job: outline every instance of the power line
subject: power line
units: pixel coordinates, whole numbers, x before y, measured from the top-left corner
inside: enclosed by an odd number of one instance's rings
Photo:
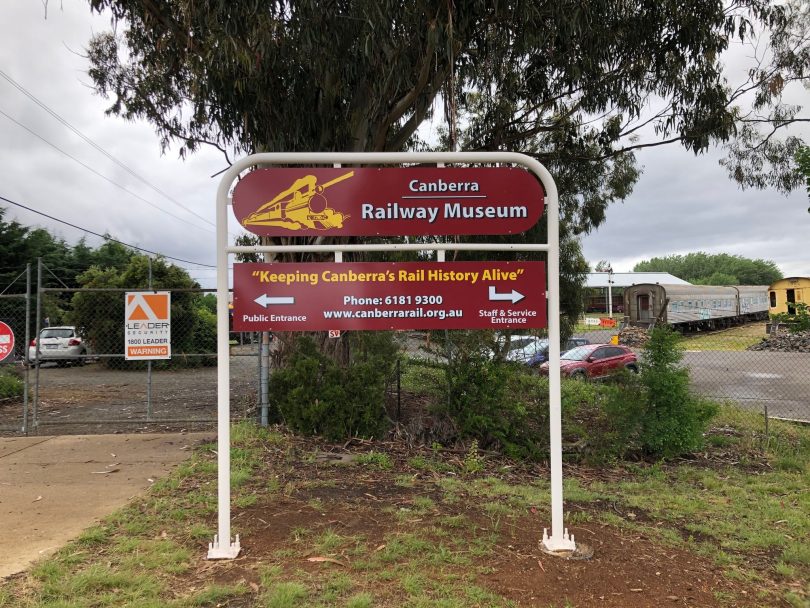
[[[2,77],[45,111],[91,146],[131,175],[188,213],[200,219],[211,226],[215,226],[214,223],[190,209],[137,173],[71,124],[2,70],[0,70],[0,77]]]
[[[117,243],[133,249],[154,255],[184,263],[207,268],[216,268],[215,265],[204,264],[175,257],[164,254],[133,245],[96,232],[57,218],[2,196],[0,196],[0,200],[24,209],[73,228],[101,238],[108,241]]]
[[[215,232],[208,228],[204,228],[192,223],[185,219],[172,213],[128,189],[124,186],[107,177],[95,169],[84,163],[38,134],[34,131],[21,123],[0,109],[0,114],[26,131],[48,145],[94,174],[138,199],[161,212],[170,216],[192,227],[209,232]]]

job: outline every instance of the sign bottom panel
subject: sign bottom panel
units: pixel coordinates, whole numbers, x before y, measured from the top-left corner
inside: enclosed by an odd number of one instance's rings
[[[248,263],[234,264],[233,331],[395,330],[406,329],[496,329],[543,328],[547,326],[545,266],[543,262],[375,262],[371,263]]]

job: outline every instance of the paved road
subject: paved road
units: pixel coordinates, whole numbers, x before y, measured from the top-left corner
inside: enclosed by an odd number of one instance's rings
[[[693,388],[700,394],[720,400],[732,400],[747,409],[762,412],[767,404],[770,416],[810,422],[810,356],[806,353],[793,353],[750,351],[731,352],[727,351],[712,351],[690,352],[684,353],[684,360],[689,368]]]

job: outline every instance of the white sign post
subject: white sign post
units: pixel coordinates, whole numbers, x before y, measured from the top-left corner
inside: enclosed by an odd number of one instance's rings
[[[418,153],[267,153],[251,155],[236,162],[224,173],[218,188],[216,205],[217,249],[218,451],[218,533],[209,545],[208,559],[235,559],[241,550],[239,535],[232,541],[230,514],[230,378],[229,369],[228,256],[236,253],[331,252],[337,254],[349,251],[415,251],[436,250],[440,262],[446,250],[503,251],[546,251],[548,256],[548,307],[550,420],[551,514],[551,535],[545,528],[542,537],[542,548],[551,553],[575,551],[576,547],[573,537],[563,525],[560,353],[559,262],[559,205],[556,185],[550,173],[536,160],[523,154],[508,152],[422,152]],[[544,186],[549,244],[460,244],[456,243],[426,244],[418,243],[354,245],[248,246],[228,246],[228,206],[231,202],[229,194],[232,184],[242,172],[253,167],[272,165],[313,165],[318,166],[415,164],[413,163],[460,164],[510,164],[522,166],[536,175]]]

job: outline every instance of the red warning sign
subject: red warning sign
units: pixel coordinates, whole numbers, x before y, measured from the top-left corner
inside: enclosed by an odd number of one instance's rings
[[[14,334],[10,326],[3,322],[0,322],[0,362],[4,361],[7,358],[13,356],[15,343]]]

